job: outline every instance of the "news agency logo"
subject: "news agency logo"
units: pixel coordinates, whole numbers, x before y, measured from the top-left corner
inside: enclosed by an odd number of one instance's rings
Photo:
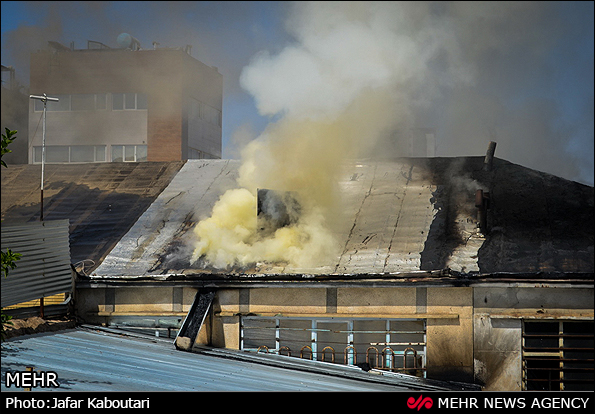
[[[423,395],[421,395],[416,399],[413,397],[409,397],[407,401],[407,404],[408,408],[413,409],[417,408],[417,412],[418,411],[422,408],[430,409],[433,405],[433,401],[432,398],[428,397],[423,398]]]
[[[17,388],[23,388],[27,389],[39,387],[44,388],[59,387],[58,376],[54,371],[34,371],[33,367],[27,367],[26,371],[7,371],[5,378],[6,387],[9,388],[13,386]]]

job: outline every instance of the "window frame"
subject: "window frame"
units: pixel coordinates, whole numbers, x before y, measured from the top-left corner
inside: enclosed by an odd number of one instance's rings
[[[360,365],[364,362],[368,363],[368,356],[375,358],[372,368],[396,372],[404,372],[414,375],[426,377],[427,335],[427,320],[423,318],[406,318],[395,319],[373,318],[341,318],[331,317],[309,318],[305,317],[255,316],[240,316],[240,349],[244,351],[273,353],[283,355],[291,353],[292,357],[305,357],[313,360],[351,365]],[[310,331],[310,340],[301,341],[305,344],[299,349],[292,349],[282,344],[299,341],[282,338],[282,332],[285,330]],[[384,335],[384,341],[371,343],[363,355],[361,351],[366,345],[358,341],[358,334],[367,335],[371,334]],[[335,334],[345,334],[345,342],[336,344],[331,351],[329,344],[321,342],[319,336],[329,336]],[[354,323],[362,324],[368,321],[385,323],[385,329],[377,330],[370,330],[354,329]],[[398,342],[392,341],[396,335],[409,334],[421,335],[422,340],[414,343]],[[419,322],[423,330],[411,331],[395,329],[393,324]],[[302,321],[311,323],[309,328],[284,328],[280,321]],[[265,329],[269,331],[267,336],[265,331],[253,335],[263,338],[263,345],[257,346],[246,330],[249,329]],[[344,328],[338,330],[328,329],[331,324],[342,324]],[[261,327],[247,326],[252,324],[259,323],[266,325],[267,320],[269,326]],[[411,363],[411,354],[416,361]],[[361,344],[359,353],[356,349]],[[413,354],[413,347],[417,348]]]
[[[95,163],[106,162],[106,157],[107,145],[50,145],[49,147],[47,144],[45,148],[46,152],[46,158],[45,163],[50,164],[82,163]],[[73,148],[77,149],[77,147],[93,147],[93,161],[73,161]],[[51,151],[57,148],[62,150],[66,150],[67,156],[67,160],[57,161],[48,160],[48,151]],[[33,164],[41,164],[42,150],[42,146],[33,146],[32,161]],[[100,157],[101,152],[103,156]]]
[[[53,95],[59,99],[59,102],[49,101],[47,103],[47,112],[73,112],[96,111],[103,111],[107,110],[107,93],[90,93],[88,94],[59,94]],[[85,96],[89,97],[93,95],[93,108],[78,109],[72,105],[73,96],[79,98]],[[43,112],[44,103],[40,100],[34,100],[33,109],[34,112]],[[57,105],[61,109],[55,109]]]
[[[111,162],[146,162],[147,158],[148,146],[145,144],[112,144],[110,147],[110,158]],[[118,161],[114,161],[114,151],[117,147],[122,149],[122,159]],[[127,154],[126,156],[128,150],[132,150],[133,159],[127,159]],[[144,147],[144,154],[140,153],[139,155],[139,150],[143,151],[142,150]]]
[[[112,103],[111,108],[112,111],[140,111],[148,109],[148,102],[146,94],[141,93],[127,92],[121,93],[112,93],[111,99]],[[121,99],[121,107],[114,107],[117,98],[118,104]]]

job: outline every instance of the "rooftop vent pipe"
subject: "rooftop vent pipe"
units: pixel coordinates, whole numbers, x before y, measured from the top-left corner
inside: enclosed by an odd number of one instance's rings
[[[491,171],[493,162],[494,155],[496,147],[496,142],[492,141],[490,141],[486,155],[484,161],[484,168],[483,166],[484,171]]]
[[[487,211],[489,208],[490,194],[489,192],[485,192],[481,189],[477,189],[475,196],[475,205],[477,209],[477,217],[478,225],[480,230],[484,235],[488,233],[487,224]]]

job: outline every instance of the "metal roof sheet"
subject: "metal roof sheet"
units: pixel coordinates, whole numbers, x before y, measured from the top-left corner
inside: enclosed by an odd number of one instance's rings
[[[15,389],[5,387],[5,372],[17,370],[22,371],[28,366],[34,367],[36,371],[53,371],[57,373],[60,387],[56,389],[48,388],[43,391],[289,391],[389,391],[412,390],[441,390],[462,389],[446,383],[402,375],[384,376],[362,371],[358,368],[313,361],[305,361],[289,357],[278,357],[274,364],[264,355],[251,354],[249,358],[243,358],[240,351],[218,350],[196,353],[177,351],[170,341],[134,337],[116,333],[79,328],[50,334],[38,334],[10,339],[2,344],[2,391]]]
[[[71,291],[74,285],[70,262],[69,245],[68,220],[61,220],[57,221],[50,221],[26,223],[18,225],[2,225],[1,236],[2,247],[10,247],[12,251],[17,252],[23,256],[17,262],[18,266],[10,271],[10,277],[2,277],[0,281],[1,287],[1,305],[4,307],[31,300]]]
[[[70,223],[70,246],[72,264],[85,260],[89,271],[96,266],[169,183],[172,178],[181,167],[184,162],[145,162],[141,163],[114,163],[52,164],[46,165],[44,191],[44,219],[48,221],[68,219]],[[3,225],[35,221],[39,220],[40,210],[40,164],[35,164],[13,165],[2,169],[1,184],[1,206]]]
[[[337,166],[342,211],[330,220],[334,235],[344,249],[328,266],[295,268],[274,263],[261,265],[248,269],[220,269],[228,274],[389,274],[449,269],[464,273],[592,273],[594,269],[593,227],[594,223],[594,193],[591,187],[533,170],[496,158],[490,172],[483,171],[484,157],[456,157],[452,158],[399,158],[391,161],[349,160]],[[69,219],[72,263],[88,259],[95,263],[84,270],[86,274],[101,263],[94,273],[98,279],[126,276],[185,275],[198,276],[215,272],[189,263],[193,247],[188,241],[195,224],[210,214],[215,203],[227,189],[235,188],[240,162],[232,160],[191,160],[186,162],[154,163],[108,163],[47,166],[45,214],[47,220]],[[2,217],[5,223],[37,220],[39,213],[39,165],[13,165],[2,171]],[[477,211],[475,207],[475,193],[478,188],[490,192],[490,232],[485,235],[477,231]]]
[[[280,274],[381,274],[451,269],[460,272],[496,273],[545,272],[593,272],[593,188],[495,158],[492,172],[484,171],[484,157],[458,158],[403,158],[392,161],[346,161],[341,165],[338,183],[343,208],[339,217],[332,218],[332,230],[343,249],[332,265],[308,268],[264,264],[253,269],[236,269],[235,273]],[[95,277],[147,276],[175,274],[200,275],[210,271],[190,264],[191,246],[186,245],[190,231],[199,220],[209,216],[216,201],[227,189],[235,188],[240,162],[230,160],[194,160],[186,163],[171,182],[94,272]],[[490,192],[490,233],[478,232],[475,199],[477,189]],[[235,270],[225,269],[229,275]]]

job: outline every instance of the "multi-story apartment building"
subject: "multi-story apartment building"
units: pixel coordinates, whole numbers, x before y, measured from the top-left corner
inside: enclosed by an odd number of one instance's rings
[[[46,163],[171,161],[204,158],[221,158],[222,116],[222,76],[216,68],[208,66],[189,55],[189,48],[157,48],[144,50],[131,42],[131,47],[114,49],[97,42],[88,42],[88,49],[74,49],[49,41],[49,49],[31,54],[30,92],[34,95],[46,95],[59,98],[59,102],[47,102],[46,139]],[[43,101],[31,99],[29,114],[29,163],[42,162],[42,123]]]

